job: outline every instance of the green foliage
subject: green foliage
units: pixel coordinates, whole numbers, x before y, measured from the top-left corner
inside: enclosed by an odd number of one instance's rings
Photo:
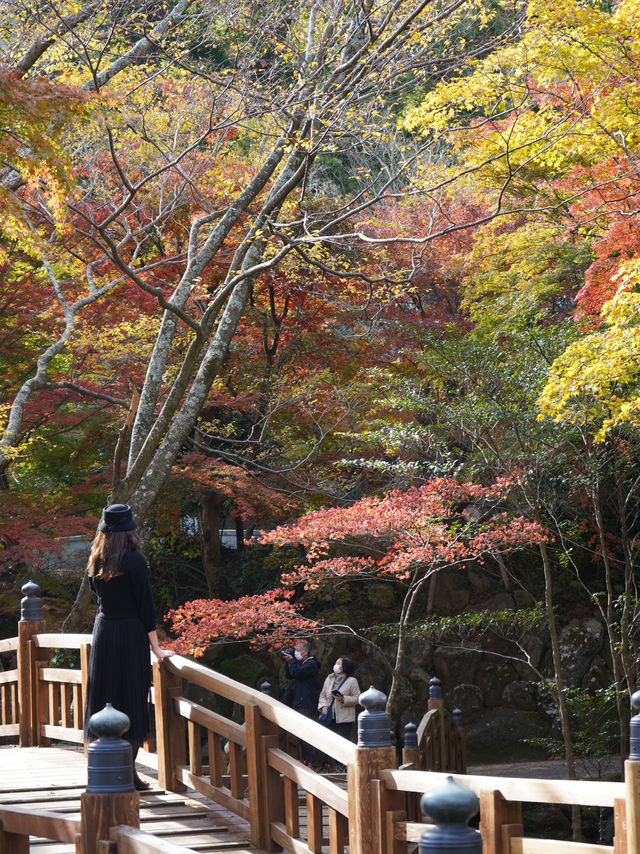
[[[617,753],[620,735],[616,709],[616,687],[612,685],[605,688],[590,690],[580,688],[574,689],[565,689],[564,694],[570,716],[574,750],[577,756],[582,756],[591,762],[608,759]],[[541,747],[553,755],[561,756],[564,752],[564,744],[560,738],[528,738],[530,744]],[[546,683],[538,687],[545,692],[554,692],[556,686]]]
[[[524,634],[538,632],[545,628],[547,620],[544,603],[540,603],[530,608],[506,609],[499,611],[466,611],[457,615],[444,617],[435,615],[426,619],[412,622],[406,626],[405,631],[409,637],[432,639],[435,643],[445,643],[460,639],[471,640],[479,637],[490,631],[507,639],[519,638]],[[381,638],[395,639],[398,635],[398,624],[383,624],[370,627],[369,631]]]

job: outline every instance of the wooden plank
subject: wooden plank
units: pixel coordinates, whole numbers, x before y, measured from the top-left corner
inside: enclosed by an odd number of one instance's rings
[[[82,679],[82,675],[80,670],[44,667],[40,671],[40,679],[46,682],[64,684],[80,684]]]
[[[385,769],[380,771],[380,777],[387,788],[400,791],[425,793],[445,784],[449,775],[459,784],[479,794],[483,791],[494,790],[499,791],[506,800],[521,802],[613,807],[616,798],[625,798],[625,783],[591,781],[557,780],[544,780],[532,778],[513,778],[455,774],[407,770],[389,770]]]
[[[204,795],[211,800],[219,804],[239,816],[247,820],[249,819],[249,806],[248,801],[244,799],[240,800],[233,798],[229,792],[213,786],[205,779],[192,774],[186,766],[179,766],[176,770],[176,778],[185,785]]]
[[[0,726],[0,736],[7,736],[5,737],[15,736],[19,735],[20,731],[20,726],[19,722],[14,724],[8,724]]]
[[[347,816],[349,811],[348,795],[342,788],[305,766],[297,760],[293,759],[279,749],[274,748],[268,751],[268,762],[270,767],[279,772],[289,779],[297,783],[300,787],[343,815]]]
[[[613,846],[566,841],[516,837],[511,839],[511,854],[614,854]]]
[[[72,743],[84,743],[84,731],[71,728],[67,728],[57,725],[42,724],[40,728],[41,735],[49,739],[71,742]]]
[[[422,834],[427,830],[435,828],[435,825],[420,822],[396,821],[394,825],[394,838],[399,841],[404,842],[412,842],[416,843],[420,842]]]
[[[118,849],[118,854],[184,854],[190,850],[169,841],[160,839],[145,832],[128,826],[113,826],[109,832],[109,839],[117,843]]]
[[[0,640],[0,653],[6,653],[16,651],[18,648],[19,639],[16,635],[16,637],[9,638]]]
[[[0,672],[0,684],[11,683],[17,683],[18,679],[18,670],[14,669]]]
[[[228,740],[246,748],[246,736],[244,727],[192,701],[181,696],[173,698],[173,705],[176,712],[182,717],[217,733]]]
[[[0,805],[0,819],[5,832],[20,834],[27,834],[60,841],[75,842],[76,835],[80,832],[80,820],[52,811],[34,810],[25,807]]]
[[[270,831],[272,839],[280,846],[286,850],[295,854],[312,854],[307,845],[301,840],[290,837],[287,833],[286,828],[283,823],[273,821],[270,826]]]
[[[54,634],[39,632],[33,636],[33,640],[36,646],[49,649],[79,649],[82,644],[92,644],[92,634],[76,634],[72,633]]]

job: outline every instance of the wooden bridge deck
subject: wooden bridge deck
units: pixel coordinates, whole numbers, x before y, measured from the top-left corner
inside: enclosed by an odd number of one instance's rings
[[[234,852],[238,854],[261,854],[260,850],[249,845],[249,823],[196,793],[175,794],[158,788],[157,775],[138,765],[140,776],[151,784],[152,789],[141,793],[140,810],[140,829],[160,838],[205,854],[216,852]],[[82,750],[56,747],[46,748],[3,747],[0,751],[0,805],[10,805],[57,812],[80,818],[80,796],[87,786],[87,762]],[[58,842],[30,837],[30,850],[36,854],[75,854],[75,847],[69,843]]]

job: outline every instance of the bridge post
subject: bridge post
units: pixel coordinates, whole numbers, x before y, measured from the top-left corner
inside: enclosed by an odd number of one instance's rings
[[[99,739],[91,743],[88,749],[88,781],[87,790],[81,794],[81,829],[78,849],[84,854],[97,854],[100,840],[108,840],[110,828],[121,824],[136,828],[140,827],[139,810],[140,797],[133,784],[133,770],[130,744],[119,737],[129,728],[129,717],[108,705],[90,718],[90,729]]]
[[[170,663],[166,660],[156,660],[153,665],[153,675],[155,706],[156,744],[158,760],[158,778],[160,787],[169,791],[178,792],[185,791],[186,787],[176,776],[177,766],[186,764],[186,744],[184,720],[174,711],[173,698],[182,694],[182,678],[170,671]]]
[[[403,805],[392,801],[397,793],[388,792],[376,783],[381,769],[397,768],[395,748],[391,745],[389,717],[384,710],[387,697],[372,686],[360,696],[359,703],[366,709],[358,717],[358,738],[355,764],[348,766],[347,773],[349,805],[349,842],[351,854],[370,854],[386,851],[386,811]]]
[[[267,751],[272,747],[278,747],[277,728],[261,714],[259,705],[248,702],[245,706],[245,722],[248,778],[249,782],[249,813],[251,840],[252,845],[267,851],[277,851],[281,848],[271,840],[270,824],[272,820],[282,820],[284,816],[283,788],[278,773],[269,768],[267,760]]]
[[[34,657],[32,636],[44,632],[46,625],[43,615],[42,602],[39,597],[40,589],[32,580],[21,587],[24,597],[21,602],[21,616],[18,625],[17,667],[18,671],[19,747],[29,747],[37,744],[37,730],[35,693],[37,687],[33,662]]]
[[[637,713],[630,720],[630,754],[624,765],[625,786],[625,799],[627,851],[631,853],[640,851],[640,691],[636,691],[631,698],[632,709]]]

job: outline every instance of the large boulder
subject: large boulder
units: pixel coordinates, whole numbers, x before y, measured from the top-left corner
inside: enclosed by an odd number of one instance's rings
[[[442,646],[436,648],[433,654],[433,658],[435,673],[441,681],[443,688],[447,694],[460,684],[473,684],[477,681],[475,677],[482,660],[479,644],[470,645],[466,648],[458,648]]]
[[[602,651],[604,635],[604,628],[601,622],[594,618],[572,619],[561,631],[559,637],[561,664],[565,687],[570,689],[580,687],[584,678],[588,672],[594,659]]]
[[[535,711],[538,705],[537,700],[537,692],[535,683],[522,680],[518,680],[510,683],[505,687],[502,696],[502,703],[509,708],[525,711]]]
[[[496,709],[488,712],[467,728],[467,751],[470,762],[495,761],[496,750],[499,749],[501,763],[539,756],[541,752],[539,747],[531,744],[529,740],[547,735],[546,730],[538,716],[531,712],[502,709]]]
[[[462,684],[455,687],[449,694],[449,705],[453,708],[459,708],[463,713],[463,719],[466,723],[468,716],[474,717],[475,714],[484,709],[485,704],[482,691],[477,685],[467,684]]]

